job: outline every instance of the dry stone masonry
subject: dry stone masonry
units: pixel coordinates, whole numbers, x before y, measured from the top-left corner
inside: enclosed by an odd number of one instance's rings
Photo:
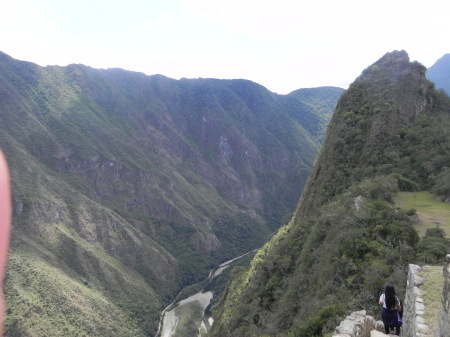
[[[421,266],[410,264],[408,270],[406,293],[405,299],[404,318],[403,317],[404,323],[402,329],[402,336],[407,337],[422,337],[424,332],[428,331],[428,327],[423,316],[425,308],[422,297],[422,291],[420,287],[423,283],[423,278],[418,275],[421,270]]]
[[[384,331],[383,323],[380,321],[376,321],[373,316],[367,315],[365,310],[352,313],[344,319],[336,329],[335,334],[331,337],[370,337],[372,330]]]
[[[442,296],[442,308],[440,312],[439,319],[439,324],[438,337],[450,337],[450,277],[450,254],[447,254],[445,260],[446,261],[443,270],[444,280],[444,284]]]
[[[428,266],[421,267],[414,265],[409,265],[406,294],[404,320],[402,335],[404,337],[421,337],[425,336],[442,337],[450,337],[450,303],[450,254],[447,254],[443,272],[444,283],[442,293],[442,307],[439,313],[438,321],[439,327],[431,330],[423,316],[424,312],[427,310],[421,297],[422,293],[421,287],[424,282],[423,278],[418,275],[418,273]]]

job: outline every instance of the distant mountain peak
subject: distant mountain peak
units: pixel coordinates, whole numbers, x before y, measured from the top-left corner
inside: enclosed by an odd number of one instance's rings
[[[442,89],[448,93],[446,94],[450,94],[450,53],[447,53],[435,62],[427,71],[426,75],[429,80],[435,83],[437,89]]]
[[[390,65],[399,64],[403,63],[404,64],[409,62],[410,61],[408,53],[404,50],[395,50],[391,52],[388,52],[373,64],[374,65]]]
[[[445,54],[435,62],[435,65],[445,64],[450,65],[450,53],[447,53]]]

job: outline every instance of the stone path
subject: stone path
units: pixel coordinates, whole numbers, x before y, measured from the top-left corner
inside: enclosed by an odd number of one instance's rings
[[[383,333],[378,331],[372,330],[370,336],[371,337],[384,337],[387,336]]]
[[[392,334],[388,335],[385,334],[385,333],[378,331],[375,330],[371,331],[370,337],[379,337],[394,336],[396,336]]]

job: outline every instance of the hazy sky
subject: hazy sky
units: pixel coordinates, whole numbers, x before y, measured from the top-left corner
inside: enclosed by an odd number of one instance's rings
[[[389,51],[405,49],[412,60],[416,60],[428,67],[450,50],[447,39],[450,34],[447,0],[410,0],[209,0],[0,0],[0,50],[17,59],[29,61],[42,65],[66,65],[72,63],[80,63],[97,68],[117,67],[151,74],[159,74],[178,79],[182,77],[241,78],[252,80],[281,95],[296,89],[328,85],[346,87],[368,66]]]

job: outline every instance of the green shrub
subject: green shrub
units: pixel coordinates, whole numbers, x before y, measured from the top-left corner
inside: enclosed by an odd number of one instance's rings
[[[321,309],[318,313],[306,320],[306,322],[297,330],[289,336],[296,337],[319,337],[324,335],[324,333],[329,332],[329,330],[334,328],[342,318],[344,314],[344,307],[336,305],[330,305]]]
[[[450,168],[447,167],[437,176],[435,184],[432,190],[433,194],[434,194],[440,198],[446,200],[444,199],[450,198]]]
[[[429,228],[426,230],[425,237],[443,238],[445,237],[445,233],[443,229],[437,226],[433,228]]]
[[[441,263],[444,259],[445,255],[450,252],[450,240],[445,237],[445,233],[443,229],[437,226],[436,227],[427,229],[424,237],[420,241],[416,248],[417,252],[418,260],[421,262],[431,264]]]

